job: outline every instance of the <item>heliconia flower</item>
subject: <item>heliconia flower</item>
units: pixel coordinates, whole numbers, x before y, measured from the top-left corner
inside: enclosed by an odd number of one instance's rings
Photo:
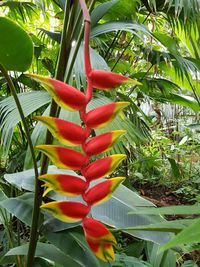
[[[103,70],[93,70],[90,75],[91,80],[92,78],[92,83],[93,87],[99,89],[104,90],[108,90],[119,86],[125,83],[128,83],[136,85],[141,85],[141,83],[128,77],[115,73]]]
[[[86,179],[87,181],[91,181],[99,178],[104,177],[110,174],[115,170],[122,160],[126,158],[126,155],[124,154],[117,154],[109,156],[96,160],[86,167],[81,170],[82,174]]]
[[[67,169],[80,170],[87,164],[89,160],[88,156],[82,154],[82,153],[66,148],[60,146],[50,145],[39,145],[35,148],[41,151],[48,156],[51,161],[52,161],[54,165],[58,167]]]
[[[41,207],[44,211],[45,210],[50,213],[54,216],[63,221],[68,222],[77,222],[82,220],[87,216],[90,211],[90,207],[83,204],[79,202],[65,201],[54,201],[41,205]]]
[[[88,156],[96,155],[101,153],[107,151],[112,148],[119,138],[121,136],[127,132],[124,130],[116,130],[114,131],[108,132],[94,137],[85,144],[84,145],[83,147],[85,152]]]
[[[113,102],[99,107],[92,110],[87,113],[85,117],[85,123],[88,127],[93,128],[101,128],[105,126],[112,121],[119,112],[122,111],[123,108],[127,107],[130,103],[128,102]]]
[[[83,221],[83,227],[86,240],[89,246],[93,252],[97,257],[105,262],[113,261],[115,260],[115,256],[113,248],[113,246],[117,243],[115,238],[109,230],[100,222],[94,219],[86,217]]]
[[[54,137],[59,140],[59,141],[65,145],[72,146],[80,145],[81,144],[86,140],[87,136],[87,132],[85,129],[78,125],[71,122],[53,117],[43,116],[37,116],[33,117],[33,118],[40,121],[45,124]]]
[[[84,94],[77,89],[63,82],[47,77],[39,75],[31,74],[25,74],[28,76],[41,83],[48,92],[59,106],[60,106],[71,111],[79,110],[86,106],[86,98]]]
[[[82,195],[85,202],[89,205],[98,205],[104,202],[110,198],[112,194],[117,188],[125,179],[124,177],[115,177],[102,182],[94,186]]]
[[[64,174],[46,174],[39,176],[39,179],[45,182],[46,183],[42,186],[46,186],[48,187],[45,191],[43,195],[44,197],[49,191],[53,190],[60,194],[61,194],[73,197],[74,196],[80,195],[84,193],[88,187],[88,184],[82,179],[77,176],[70,175]]]

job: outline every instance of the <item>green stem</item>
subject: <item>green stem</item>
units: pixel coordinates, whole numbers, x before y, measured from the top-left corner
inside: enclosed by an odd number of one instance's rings
[[[118,58],[116,62],[112,68],[111,70],[113,71],[120,60],[131,43],[134,39],[136,35],[133,35],[128,43],[124,48],[122,52]],[[148,18],[150,14],[150,12],[146,17],[142,23],[143,25],[145,22]]]
[[[29,131],[28,124],[25,117],[23,110],[16,92],[15,87],[11,78],[8,74],[7,70],[1,65],[0,64],[0,69],[6,80],[8,84],[15,101],[18,110],[23,124],[27,140],[30,150],[33,162],[33,164],[35,175],[35,195],[37,196],[35,200],[34,199],[34,204],[35,206],[39,198],[40,187],[40,183],[38,179],[39,174],[38,172],[37,163],[35,155],[34,148],[32,143],[31,136]],[[37,225],[34,220],[34,222],[31,229],[31,236],[33,235],[33,231],[36,229],[37,232]],[[39,216],[39,212],[37,212],[37,220]],[[28,265],[28,267],[31,267],[31,265]],[[33,210],[33,214],[34,216],[34,212]]]
[[[109,53],[111,55],[113,51],[115,42],[118,40],[121,35],[121,31],[118,30],[112,42],[106,52],[104,58],[108,60],[109,58]]]

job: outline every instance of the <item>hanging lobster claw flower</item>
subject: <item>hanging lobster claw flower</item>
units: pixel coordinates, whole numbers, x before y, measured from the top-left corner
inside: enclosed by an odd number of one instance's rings
[[[113,261],[115,260],[115,256],[113,248],[113,246],[117,243],[115,238],[109,230],[100,222],[94,219],[86,217],[83,221],[83,227],[86,240],[89,246],[94,253],[97,257],[105,262]]]
[[[128,77],[115,73],[103,70],[93,70],[90,75],[92,82],[93,87],[99,89],[103,90],[107,90],[112,89],[126,83],[137,85],[141,85],[141,83]]]
[[[77,222],[82,220],[87,216],[90,211],[90,207],[78,202],[66,201],[54,201],[41,205],[40,209],[41,208],[52,214],[52,215],[65,222]]]
[[[89,156],[96,155],[101,153],[107,151],[112,148],[119,138],[121,136],[127,132],[124,130],[116,130],[114,131],[108,132],[94,137],[90,140],[83,146],[84,148],[85,153]]]
[[[78,125],[71,122],[53,117],[43,116],[35,116],[34,119],[38,120],[45,124],[54,137],[59,140],[59,141],[65,145],[72,146],[80,145],[81,144],[85,141],[87,137],[87,133],[85,129]]]
[[[126,155],[124,154],[117,154],[109,156],[100,159],[93,162],[82,170],[82,174],[86,179],[87,181],[91,181],[99,178],[104,177],[110,174],[115,170],[122,160],[126,158]]]
[[[104,202],[110,198],[112,194],[117,188],[125,179],[124,177],[115,177],[102,182],[94,186],[82,195],[85,202],[89,205],[98,205]]]
[[[74,196],[80,195],[84,193],[88,187],[88,184],[82,179],[77,176],[70,175],[64,174],[46,174],[39,176],[39,179],[45,182],[46,183],[42,186],[46,186],[49,187],[45,191],[43,195],[44,196],[50,191],[54,190],[55,191],[60,194],[61,194],[73,197]]]
[[[84,155],[79,152],[66,148],[60,146],[48,145],[37,145],[36,148],[48,156],[51,161],[52,161],[54,165],[58,167],[67,169],[80,170],[87,164],[89,160],[88,156]]]
[[[105,126],[113,120],[118,113],[122,111],[123,108],[127,107],[130,103],[128,102],[113,102],[99,107],[92,110],[87,113],[85,117],[85,123],[88,127],[93,128],[101,128]]]
[[[25,75],[29,76],[38,82],[40,82],[52,97],[58,105],[62,107],[71,111],[79,110],[83,108],[86,104],[86,98],[84,94],[77,89],[63,82],[47,77],[39,75],[29,74]]]

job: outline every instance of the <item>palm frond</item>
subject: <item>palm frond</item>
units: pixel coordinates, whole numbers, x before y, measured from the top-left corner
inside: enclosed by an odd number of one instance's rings
[[[27,22],[27,18],[32,19],[34,13],[35,16],[37,13],[37,7],[34,3],[28,2],[9,1],[5,1],[0,3],[0,8],[9,8],[9,11],[8,16],[16,20],[21,19],[24,23]]]
[[[0,102],[0,110],[1,136],[1,140],[2,144],[5,154],[7,154],[8,153],[12,138],[13,134],[13,132],[16,126],[21,120],[20,116],[18,111],[14,100],[12,96],[6,98]],[[50,96],[44,91],[35,91],[37,92],[22,93],[18,94],[19,99],[26,118],[28,116],[38,109],[46,104],[48,104],[51,100]]]

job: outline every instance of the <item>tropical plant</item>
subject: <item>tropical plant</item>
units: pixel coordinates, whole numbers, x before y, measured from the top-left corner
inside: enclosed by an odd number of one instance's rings
[[[24,255],[28,255],[28,266],[86,266],[105,266],[93,256],[84,240],[82,231],[78,224],[62,223],[45,212],[40,214],[39,209],[42,199],[42,182],[36,177],[45,177],[48,168],[48,175],[54,174],[74,177],[75,173],[71,171],[59,170],[54,166],[48,166],[48,158],[33,150],[33,146],[44,143],[50,145],[54,142],[51,148],[57,147],[60,143],[52,138],[50,132],[46,132],[44,116],[58,117],[58,121],[67,120],[72,128],[72,122],[80,125],[81,120],[77,112],[72,113],[64,109],[60,109],[54,101],[49,105],[51,98],[38,83],[22,73],[29,68],[29,72],[50,76],[86,92],[88,79],[86,79],[83,63],[83,55],[84,47],[82,43],[83,33],[82,14],[78,1],[31,1],[22,3],[18,1],[4,1],[0,6],[1,18],[0,31],[3,41],[0,45],[1,81],[1,102],[0,106],[1,124],[1,137],[3,148],[3,159],[1,163],[5,179],[1,185],[3,190],[1,203],[2,211],[2,221],[9,244],[5,244],[1,260],[2,265],[16,262],[16,266],[23,266],[25,261]],[[112,70],[139,80],[141,84],[121,87],[116,91],[94,90],[94,97],[87,105],[88,114],[104,105],[111,106],[111,99],[131,103],[126,110],[124,119],[118,117],[104,129],[93,129],[92,135],[103,136],[104,132],[111,132],[122,129],[128,132],[113,149],[105,154],[108,159],[112,153],[122,154],[128,151],[128,160],[133,157],[133,148],[137,149],[151,138],[150,131],[151,120],[141,109],[143,103],[152,102],[158,119],[160,112],[160,106],[167,102],[189,108],[194,112],[199,111],[199,83],[198,85],[199,55],[197,40],[199,36],[199,5],[197,1],[192,0],[189,5],[184,0],[166,1],[113,0],[108,2],[100,1],[86,1],[91,13],[90,53],[92,69]],[[160,244],[167,242],[171,236],[168,232],[180,232],[187,224],[178,223],[173,226],[164,221],[160,215],[149,215],[145,211],[141,214],[127,214],[134,211],[140,206],[152,206],[152,204],[125,187],[121,185],[107,202],[90,210],[95,219],[115,228],[117,232],[124,229],[129,235]],[[158,247],[148,245],[146,249],[147,262],[134,258],[134,254],[116,255],[116,263],[112,263],[113,266],[154,266],[154,256],[158,252]],[[159,258],[156,266],[174,265],[176,261],[173,251],[168,251]],[[50,191],[44,199],[48,201],[66,201],[66,197]],[[130,172],[124,164],[123,168],[115,172],[115,176],[124,176]],[[29,33],[30,39],[24,30],[5,17],[15,20]],[[20,229],[27,233],[20,238]],[[13,163],[5,171],[4,166],[8,166],[7,162]],[[23,172],[24,157],[27,170]],[[31,213],[38,220],[31,220]],[[34,44],[34,57],[32,61],[33,52],[32,43]],[[165,233],[148,232],[158,230]],[[36,117],[44,123],[36,122]],[[50,120],[55,124],[56,119]],[[12,235],[12,229],[16,235]],[[99,188],[97,183],[94,187]],[[33,206],[34,194],[35,202]],[[76,155],[80,154],[77,150]]]

